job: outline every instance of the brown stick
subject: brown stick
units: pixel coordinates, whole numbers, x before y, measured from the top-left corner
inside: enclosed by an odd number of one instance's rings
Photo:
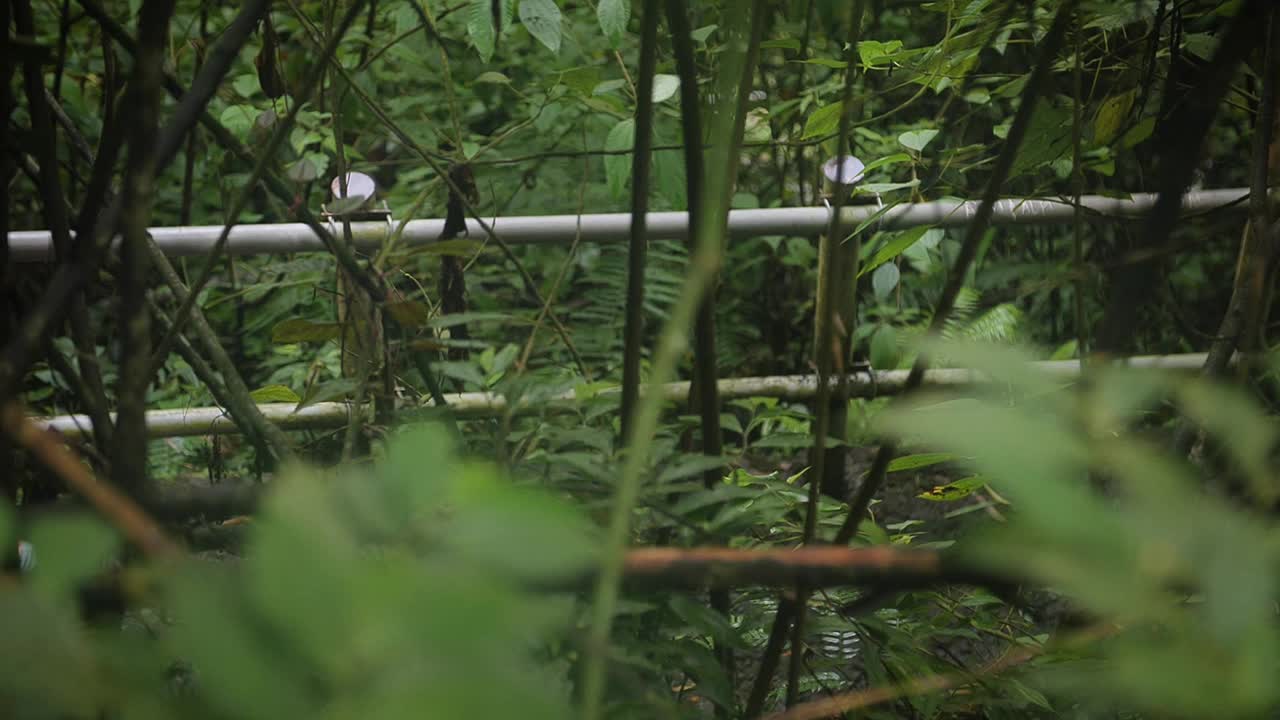
[[[134,502],[115,488],[99,479],[75,457],[65,445],[57,441],[54,434],[42,429],[26,417],[20,405],[11,401],[0,414],[0,426],[60,478],[66,485],[84,498],[130,542],[136,545],[148,556],[154,558],[172,557],[182,553],[181,548],[168,538],[159,525]]]
[[[630,587],[701,590],[707,588],[724,588],[747,585],[781,587],[794,587],[799,581],[809,588],[892,582],[906,584],[950,578],[974,578],[965,569],[944,561],[943,555],[935,551],[881,547],[857,548],[826,546],[811,546],[797,549],[746,550],[718,547],[685,549],[675,548],[646,548],[629,551],[624,562],[624,583]]]
[[[766,720],[813,720],[839,716],[846,713],[906,697],[961,687],[1025,664],[1046,652],[1047,646],[1035,647],[1020,646],[971,673],[959,672],[929,676],[895,686],[878,687],[820,699],[800,704],[783,712],[767,716]],[[1070,644],[1074,645],[1107,637],[1115,633],[1115,629],[1109,626],[1097,626],[1070,638]]]

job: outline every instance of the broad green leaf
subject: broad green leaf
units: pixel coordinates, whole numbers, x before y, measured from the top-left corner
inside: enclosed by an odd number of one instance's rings
[[[468,12],[467,30],[468,36],[483,62],[490,62],[496,47],[496,34],[493,19],[493,0],[471,0]],[[515,0],[500,0],[501,30],[504,35],[511,24]]]
[[[505,75],[499,72],[493,71],[486,71],[477,76],[473,82],[483,84],[511,84],[511,80]]]
[[[1129,114],[1136,99],[1137,88],[1112,96],[1102,103],[1094,117],[1093,126],[1093,141],[1099,145],[1108,145],[1115,139]]]
[[[39,518],[28,538],[36,553],[37,565],[31,574],[36,588],[58,602],[65,601],[78,583],[104,570],[106,565],[118,548],[119,542],[116,532],[93,515],[82,512],[55,514]]]
[[[310,157],[303,157],[292,163],[287,167],[285,173],[288,178],[295,183],[299,184],[303,184],[315,181],[319,177],[321,170]]]
[[[951,453],[921,453],[896,458],[890,462],[887,471],[891,473],[906,470],[913,470],[955,460],[957,456]]]
[[[338,323],[319,323],[300,318],[293,318],[277,323],[272,329],[272,343],[282,344],[325,341],[338,338],[341,331]]]
[[[619,78],[602,81],[591,90],[591,95],[595,96],[608,94],[626,86],[626,81]]]
[[[898,142],[905,147],[919,153],[938,135],[939,131],[935,129],[924,129],[904,132],[898,136]]]
[[[223,110],[219,117],[219,122],[230,132],[240,138],[244,138],[260,113],[251,105],[232,105]]]
[[[607,184],[611,194],[616,199],[621,199],[623,195],[628,182],[632,164],[632,158],[631,153],[625,154],[605,155],[604,160]],[[628,151],[632,149],[634,141],[635,123],[634,119],[628,118],[617,123],[611,130],[606,138],[605,149],[609,151]]]
[[[590,96],[600,81],[600,68],[596,66],[585,66],[563,71],[559,77],[558,81],[580,95]]]
[[[298,402],[301,398],[290,388],[286,386],[277,384],[272,384],[257,389],[251,392],[251,398],[257,403],[286,402]]]
[[[750,646],[743,639],[738,631],[725,616],[712,609],[705,603],[686,595],[672,595],[667,600],[669,607],[686,623],[701,634],[713,638],[717,644],[732,647],[741,650],[749,650]]]
[[[897,287],[901,273],[895,263],[886,263],[875,270],[872,275],[872,283],[874,292],[877,299],[884,300]]]
[[[766,108],[754,108],[748,111],[744,126],[744,135],[743,142],[748,143],[761,143],[770,141],[772,136],[769,113]]]
[[[885,183],[867,183],[860,186],[861,191],[872,194],[881,193],[887,193],[892,191],[910,188],[918,186],[920,182],[919,178],[915,178],[909,181]]]
[[[660,103],[674,96],[679,88],[680,84],[679,78],[675,75],[663,74],[655,74],[654,79],[652,98],[653,103]]]
[[[922,226],[900,232],[876,251],[875,255],[858,271],[858,277],[874,271],[885,263],[897,257],[926,235],[930,228]]]
[[[518,12],[521,22],[537,40],[554,53],[558,52],[561,44],[561,11],[553,0],[522,0],[519,4]]]
[[[432,364],[435,369],[448,376],[473,386],[477,389],[483,389],[488,386],[484,375],[475,363],[462,361],[443,361]]]
[[[690,34],[691,39],[698,43],[705,43],[710,36],[720,26],[713,24],[692,30]]]
[[[424,303],[406,300],[386,303],[385,309],[395,322],[403,327],[416,327],[426,324],[430,317],[430,311]]]
[[[101,665],[104,659],[91,641],[91,631],[79,617],[67,607],[71,598],[63,603],[50,602],[47,594],[7,579],[13,585],[0,594],[0,634],[3,638],[4,653],[0,653],[0,692],[14,717],[73,717],[84,718],[98,716],[110,697],[120,698],[120,693],[112,682],[104,679]]]
[[[863,169],[864,174],[868,173],[875,169],[903,162],[909,162],[911,159],[910,155],[903,153],[896,153],[891,155],[885,156],[872,161],[866,164]]]
[[[242,97],[248,99],[254,97],[260,89],[259,81],[256,75],[252,73],[247,73],[236,78],[232,85],[236,92]]]
[[[597,7],[597,18],[602,31],[611,46],[616,49],[620,46],[626,31],[631,11],[631,5],[630,0],[602,0]]]
[[[897,331],[893,326],[885,324],[879,327],[872,336],[870,346],[870,360],[873,367],[879,369],[894,369],[898,363],[898,354]]]
[[[1021,174],[1035,171],[1065,156],[1071,145],[1071,114],[1052,105],[1042,99],[1037,104],[1033,112],[1026,135],[1018,150],[1011,172],[1010,179]]]
[[[886,42],[868,40],[858,42],[857,47],[860,60],[865,68],[874,68],[891,59],[902,49],[903,43],[897,39]]]
[[[834,103],[820,108],[810,114],[806,121],[802,135],[802,140],[835,132],[838,127],[842,103]]]
[[[359,389],[360,385],[355,378],[340,378],[334,380],[315,384],[306,389],[304,397],[296,405],[294,412],[316,403],[331,401],[347,397]]]
[[[1123,148],[1131,148],[1142,142],[1152,135],[1155,127],[1156,120],[1154,116],[1150,116],[1144,118],[1136,123],[1135,125],[1125,132],[1121,138],[1120,143]]]

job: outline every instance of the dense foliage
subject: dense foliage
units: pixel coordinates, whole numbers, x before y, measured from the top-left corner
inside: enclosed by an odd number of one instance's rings
[[[101,421],[72,439],[78,472],[50,460],[61,453],[5,415],[0,539],[36,548],[36,565],[0,578],[0,707],[6,717],[636,717],[749,717],[791,709],[797,717],[1258,717],[1280,705],[1278,688],[1275,367],[1269,351],[1275,236],[1265,191],[1280,162],[1275,89],[1280,10],[1251,0],[706,1],[428,0],[64,3],[5,2],[4,230],[75,229],[75,250],[38,264],[0,257],[0,402],[36,417],[78,412]],[[883,212],[927,200],[1179,194],[1187,187],[1243,189],[1236,204],[1189,216],[1161,204],[1134,220],[1081,214],[1064,224],[881,226]],[[695,586],[618,553],[615,534],[631,546],[769,551],[838,540],[888,568],[855,582],[768,581],[712,563]],[[630,212],[638,178],[651,211],[700,210],[713,232],[648,243],[641,307],[628,301],[628,244],[573,237],[513,246],[501,239],[506,216]],[[652,387],[625,425],[618,406],[627,318],[644,318],[641,375],[650,380],[835,373],[865,360],[874,375],[854,391],[743,394],[703,413],[696,395],[662,403]],[[130,227],[314,222],[336,236],[331,252],[176,256],[171,277]],[[831,205],[878,210],[831,242],[798,236],[729,236],[715,225],[723,210]],[[145,440],[142,411],[218,405],[241,430]],[[359,409],[341,423],[284,433],[253,424],[252,402],[315,409],[339,401]],[[233,54],[198,124],[151,173],[152,156],[227,46]],[[136,523],[85,488],[114,486],[185,547],[155,553]],[[961,388],[927,387],[891,401],[908,369],[925,361],[984,373]],[[1205,352],[1205,377],[1107,365],[1112,356]],[[336,197],[330,181],[351,170],[372,176],[379,187],[373,208]],[[852,193],[835,193],[822,163],[848,152],[865,165]],[[682,130],[699,112],[707,173],[689,178]],[[663,10],[653,77],[642,71],[642,14]],[[688,94],[671,12],[684,13],[698,94]],[[407,243],[404,221],[447,217],[439,239]],[[359,210],[386,224],[370,239],[343,226]],[[1094,359],[1080,378],[1034,361]],[[714,312],[695,319],[698,278],[709,283]],[[119,231],[121,247],[99,259],[84,248]],[[654,433],[635,433],[647,408],[662,411]],[[652,135],[651,163],[631,151],[645,131]],[[462,393],[481,393],[491,409],[466,411]],[[850,488],[878,489],[868,515]],[[49,300],[74,267],[73,291]],[[828,485],[831,462],[851,487]],[[148,77],[147,56],[170,78]]]

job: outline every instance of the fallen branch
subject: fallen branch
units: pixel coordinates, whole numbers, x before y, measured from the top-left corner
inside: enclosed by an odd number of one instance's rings
[[[716,547],[684,549],[676,548],[645,548],[628,551],[623,566],[624,585],[630,589],[697,590],[746,586],[779,587],[793,588],[799,582],[810,588],[887,583],[904,584],[974,580],[975,576],[954,563],[945,561],[943,554],[935,551],[887,547],[854,548],[829,546],[810,546],[796,549],[747,550]]]

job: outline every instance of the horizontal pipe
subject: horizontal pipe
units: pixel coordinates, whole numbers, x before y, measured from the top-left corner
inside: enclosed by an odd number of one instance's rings
[[[578,215],[518,216],[495,218],[489,222],[495,233],[510,244],[570,243],[580,229],[582,242],[622,242],[629,236],[630,214],[624,213]],[[814,236],[827,231],[829,211],[822,207],[733,210],[729,216],[729,233],[735,237],[772,236]],[[237,225],[231,231],[224,251],[232,255],[276,254],[323,251],[323,243],[307,225],[300,223]],[[980,203],[950,199],[892,206],[876,221],[878,229],[895,230],[923,226],[952,227],[966,225]],[[991,221],[1002,226],[1064,223],[1073,218],[1073,207],[1068,199],[1031,199],[1012,198],[998,200]],[[207,255],[222,232],[222,225],[155,227],[149,231],[166,256],[179,257]],[[1086,219],[1132,220],[1154,207],[1155,194],[1132,194],[1128,199],[1093,195],[1080,197]],[[1243,212],[1248,188],[1193,191],[1184,196],[1183,212],[1202,213],[1229,207]],[[10,231],[10,259],[19,262],[48,262],[54,259],[49,231]],[[647,215],[647,236],[653,240],[684,240],[688,234],[686,212],[655,212]],[[408,246],[428,245],[439,240],[444,230],[444,219],[420,219],[407,222],[401,241]],[[359,250],[377,250],[390,230],[388,222],[352,222],[353,241]],[[874,216],[878,209],[874,204],[842,207],[842,228],[848,232]],[[475,220],[467,220],[468,235],[479,240],[486,234]]]
[[[223,409],[215,407],[191,408],[147,411],[146,420],[149,436],[156,438],[238,433],[238,429]],[[718,383],[722,400],[758,397],[791,400],[805,400],[816,396],[817,378],[813,375],[725,378]],[[337,428],[347,424],[351,406],[341,402],[324,402],[310,405],[295,413],[295,403],[271,403],[258,405],[265,417],[285,430],[313,430]],[[453,415],[463,418],[480,418],[504,414],[508,408],[506,398],[498,394],[480,392],[445,395]],[[875,371],[874,382],[866,372],[849,376],[849,386],[853,398],[899,394],[906,383],[908,370]],[[1124,363],[1132,367],[1191,371],[1201,369],[1206,357],[1204,353],[1164,356],[1145,356],[1130,358]],[[92,431],[92,423],[85,414],[33,418],[33,422],[71,437],[81,437]],[[939,387],[962,386],[982,381],[981,373],[967,369],[935,369],[925,372],[924,385]],[[567,391],[535,404],[522,403],[515,412],[527,413],[542,409],[557,411],[570,410],[581,402],[574,391]],[[1079,364],[1077,360],[1034,362],[1037,368],[1052,375],[1068,378],[1078,375]],[[689,382],[676,382],[664,385],[661,390],[664,401],[680,405],[688,400]],[[611,396],[617,394],[617,388],[609,388],[598,393]]]

